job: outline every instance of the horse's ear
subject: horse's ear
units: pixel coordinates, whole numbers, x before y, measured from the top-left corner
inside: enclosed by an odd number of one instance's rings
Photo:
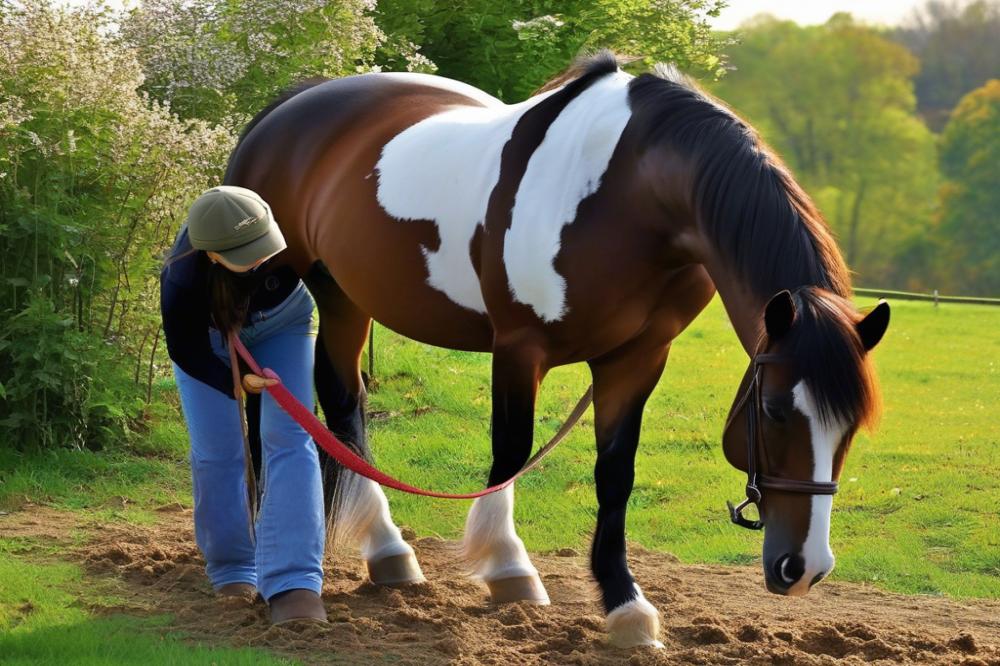
[[[882,338],[888,326],[890,318],[890,308],[888,303],[884,300],[880,300],[877,306],[856,324],[856,329],[863,345],[866,351],[869,351],[877,345]]]
[[[772,297],[765,309],[765,329],[770,340],[777,340],[786,334],[793,324],[797,312],[791,294],[788,290],[782,290]]]

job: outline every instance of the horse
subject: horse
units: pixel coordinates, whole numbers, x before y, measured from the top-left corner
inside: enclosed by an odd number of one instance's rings
[[[511,106],[467,84],[422,73],[371,73],[333,80],[311,80],[279,97],[249,123],[231,157],[224,182],[253,189],[268,201],[289,247],[278,259],[293,267],[313,293],[319,314],[315,375],[317,396],[331,430],[367,457],[361,354],[373,319],[408,338],[444,348],[492,353],[492,464],[487,483],[501,483],[519,471],[532,450],[536,393],[548,369],[585,361],[592,372],[596,447],[595,480],[598,511],[590,558],[613,644],[660,646],[658,610],[646,599],[627,564],[624,526],[645,403],[662,376],[673,341],[718,293],[750,362],[731,408],[722,439],[726,460],[748,474],[747,500],[731,511],[735,523],[764,530],[762,567],[768,591],[802,596],[835,565],[829,542],[832,496],[854,433],[877,418],[880,396],[869,352],[882,339],[890,317],[886,302],[863,314],[852,305],[849,272],[823,217],[787,169],[748,123],[669,65],[635,76],[622,71],[614,55],[604,52],[578,63],[554,86]],[[464,555],[494,602],[549,603],[549,597],[514,526],[512,486],[473,502],[465,524]],[[331,530],[356,534],[373,583],[395,585],[424,580],[419,564],[394,523],[380,486],[336,468],[329,476]],[[747,504],[757,504],[759,519],[743,517]]]

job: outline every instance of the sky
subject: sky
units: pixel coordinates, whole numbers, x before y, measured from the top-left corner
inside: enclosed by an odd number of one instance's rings
[[[711,20],[713,27],[724,30],[734,29],[742,22],[760,13],[769,13],[781,18],[793,20],[801,24],[814,24],[823,23],[834,13],[843,11],[851,13],[854,17],[865,22],[889,25],[898,24],[910,14],[914,8],[924,5],[924,0],[802,0],[798,1],[766,0],[728,0],[728,7],[723,10],[718,18]]]

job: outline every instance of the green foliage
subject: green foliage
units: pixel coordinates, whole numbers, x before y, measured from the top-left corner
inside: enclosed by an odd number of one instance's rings
[[[4,390],[1,426],[17,448],[46,448],[54,446],[93,447],[126,439],[129,422],[141,412],[143,404],[129,378],[115,363],[113,351],[95,337],[77,329],[73,317],[57,313],[49,300],[35,293],[24,308],[6,321],[0,341],[0,354],[10,369]]]
[[[1000,69],[1000,3],[996,0],[978,0],[968,3],[947,2],[940,0],[928,0],[921,9],[915,11],[909,22],[892,32],[891,36],[911,50],[921,60],[921,69],[914,79],[919,112],[936,132],[942,129],[951,110],[962,96],[996,76]]]
[[[0,510],[17,510],[26,500],[65,509],[83,510],[93,519],[126,519],[139,522],[150,522],[153,518],[152,511],[166,505],[191,504],[190,471],[188,467],[188,439],[172,378],[156,382],[152,403],[147,408],[147,429],[138,436],[134,436],[132,445],[126,449],[117,448],[98,452],[60,447],[22,452],[9,447],[0,447]]]
[[[0,446],[26,447],[59,445],[98,448],[121,440],[142,410],[148,378],[162,360],[156,292],[160,252],[180,224],[186,203],[219,174],[233,140],[230,133],[201,122],[183,122],[138,91],[143,76],[133,53],[114,41],[111,14],[99,5],[80,8],[55,7],[42,0],[29,0],[16,6],[5,5],[0,21],[4,39],[0,46],[0,376],[3,380],[0,420],[6,432]]]
[[[908,51],[867,27],[855,24],[848,15],[838,14],[823,26],[803,27],[764,16],[742,28],[743,43],[730,51],[734,70],[713,87],[715,92],[747,117],[789,162],[789,166],[815,199],[840,240],[848,262],[863,283],[919,289],[938,286],[926,283],[931,252],[926,238],[932,219],[937,181],[933,136],[916,116],[911,77],[918,71],[918,62]]]
[[[439,74],[467,82],[508,101],[520,101],[562,70],[580,53],[605,48],[637,58],[647,65],[660,61],[672,61],[689,70],[715,75],[722,73],[722,49],[729,41],[711,33],[706,17],[717,15],[724,3],[719,0],[595,0],[495,2],[491,0],[466,0],[456,3],[442,3],[431,0],[385,0],[377,5],[376,15],[379,26],[389,35],[376,60],[383,68],[425,71],[436,67]],[[414,59],[416,53],[426,56],[423,60]]]
[[[974,294],[993,295],[1000,293],[1000,80],[992,79],[980,88],[971,92],[960,101],[942,135],[941,150],[941,169],[947,180],[941,191],[942,207],[937,233],[942,242],[945,268],[942,272],[949,287]]]

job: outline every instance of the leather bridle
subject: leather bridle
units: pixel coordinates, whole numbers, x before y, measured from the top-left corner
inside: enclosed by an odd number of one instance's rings
[[[749,386],[731,412],[723,433],[723,440],[740,411],[746,408],[747,438],[747,470],[746,499],[736,506],[727,501],[731,522],[747,529],[759,530],[764,527],[763,519],[750,520],[743,516],[743,511],[752,503],[756,508],[760,517],[761,489],[790,493],[813,495],[835,495],[839,489],[836,481],[822,482],[780,478],[759,472],[761,447],[766,446],[761,428],[760,415],[762,408],[762,385],[763,365],[790,362],[791,358],[785,355],[770,353],[759,353],[754,356],[751,367],[752,376]]]

